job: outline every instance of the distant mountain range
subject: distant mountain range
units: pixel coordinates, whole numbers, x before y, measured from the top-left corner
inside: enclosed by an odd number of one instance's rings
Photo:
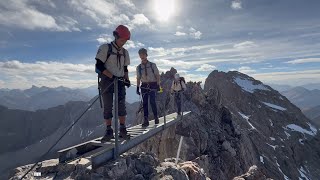
[[[295,88],[296,86],[285,85],[275,84],[267,84],[270,86],[274,89],[280,92],[289,90]],[[301,85],[298,87],[302,87],[309,90],[320,89],[320,83],[311,83],[309,84]]]
[[[10,109],[0,105],[0,140],[1,144],[0,149],[0,160],[1,164],[0,169],[0,179],[3,179],[2,174],[10,169],[18,165],[27,164],[35,160],[39,155],[47,151],[50,145],[52,145],[79,116],[93,101],[93,99],[88,102],[78,101],[72,101],[65,104],[54,107],[44,110],[28,111],[24,110]],[[103,136],[105,129],[105,123],[103,119],[103,110],[97,101],[85,114],[53,150],[50,155],[54,155],[57,150],[86,141],[98,137]],[[139,106],[139,103],[134,103],[132,104],[128,104],[126,109],[128,115],[126,123],[128,125],[136,123],[136,112]]]
[[[287,97],[290,101],[301,109],[304,110],[312,108],[318,105],[320,105],[320,90],[316,89],[312,90],[309,90],[303,87],[295,87],[295,88],[285,91],[284,91],[280,93]]]
[[[77,89],[72,89],[60,86],[56,88],[51,88],[43,86],[41,87],[33,86],[29,89],[24,90],[14,89],[13,90],[7,89],[0,89],[0,104],[11,109],[18,109],[22,110],[35,111],[41,109],[46,109],[60,105],[64,105],[66,103],[70,101],[88,101],[98,94],[97,86],[92,86],[87,88]],[[126,101],[129,103],[133,103],[139,100],[139,96],[135,94],[136,90],[134,86],[127,89],[127,96]]]
[[[318,124],[320,128],[320,105],[317,106],[303,111],[303,112],[306,116],[317,124]]]

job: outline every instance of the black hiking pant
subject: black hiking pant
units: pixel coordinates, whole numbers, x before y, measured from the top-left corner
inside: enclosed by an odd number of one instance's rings
[[[156,82],[153,82],[149,83],[142,83],[141,88],[141,89],[143,100],[144,117],[148,117],[149,113],[148,109],[149,101],[149,97],[150,99],[150,103],[153,113],[154,117],[158,117],[156,101],[156,95],[158,86]]]
[[[113,111],[113,102],[114,86],[113,81],[114,83],[114,78],[110,78],[102,74],[101,77],[100,85],[102,94],[104,109],[103,116],[104,114],[104,119],[111,119],[113,116],[112,109]],[[125,101],[126,91],[125,86],[123,81],[118,81],[118,116],[125,116],[127,115],[126,110],[126,106]],[[108,88],[106,91],[105,89],[108,87]],[[110,87],[107,86],[111,85],[110,86]]]
[[[181,113],[181,92],[175,92],[175,101],[177,108],[177,113]]]

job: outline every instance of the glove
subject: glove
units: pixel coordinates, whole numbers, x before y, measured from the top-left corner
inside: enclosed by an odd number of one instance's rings
[[[139,95],[141,95],[140,92],[139,87],[137,87],[136,93]]]
[[[124,79],[124,83],[127,88],[129,88],[131,85],[130,80],[128,79]]]

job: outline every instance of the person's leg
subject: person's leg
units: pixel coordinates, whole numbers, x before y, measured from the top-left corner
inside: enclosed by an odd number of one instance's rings
[[[157,92],[154,91],[150,92],[150,102],[154,117],[156,120],[158,117],[158,115],[156,101],[156,93]]]
[[[127,112],[126,111],[126,106],[125,102],[126,90],[124,84],[124,83],[119,81],[118,100],[118,111],[120,127],[119,129],[120,129],[119,137],[123,138],[128,137],[127,134],[126,126],[125,124]]]
[[[149,90],[141,88],[142,98],[143,96],[143,101],[144,117],[142,126],[147,126],[149,125],[148,114],[149,116],[148,108],[149,94]]]
[[[102,92],[103,93],[102,96],[104,108],[103,114],[106,125],[106,131],[103,140],[110,140],[112,137],[113,139],[113,131],[112,126],[111,128],[113,113],[112,115],[113,101],[113,90],[114,86],[112,85],[113,81],[112,79],[105,77],[103,77],[101,82]],[[107,88],[109,89],[106,89]]]
[[[177,93],[176,96],[177,111],[178,115],[182,114],[181,113],[181,94],[179,93]]]
[[[142,92],[143,100],[143,105],[144,113],[144,117],[148,117],[148,107],[149,97],[149,93],[148,92],[144,92],[143,94]]]

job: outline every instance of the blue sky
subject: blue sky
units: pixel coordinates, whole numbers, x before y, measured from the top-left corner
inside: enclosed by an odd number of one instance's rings
[[[112,32],[118,24],[128,25],[132,33],[131,39],[126,46],[129,51],[131,59],[130,74],[131,81],[135,81],[135,67],[140,62],[137,52],[139,48],[144,47],[148,49],[149,59],[158,64],[160,71],[168,71],[173,65],[187,80],[198,81],[203,81],[211,71],[216,69],[220,71],[238,70],[266,83],[297,85],[312,83],[320,83],[320,2],[316,0],[303,1],[299,0],[259,0],[255,1],[243,0],[150,0],[146,1],[138,0],[30,0],[0,1],[0,88],[28,88],[32,85],[54,87],[62,85],[69,87],[86,87],[96,84],[96,75],[94,71],[95,55],[99,45],[113,40]]]

